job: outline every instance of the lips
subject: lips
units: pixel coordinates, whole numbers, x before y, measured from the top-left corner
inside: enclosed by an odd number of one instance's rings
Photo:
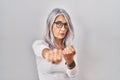
[[[64,35],[64,33],[60,33],[60,35]]]

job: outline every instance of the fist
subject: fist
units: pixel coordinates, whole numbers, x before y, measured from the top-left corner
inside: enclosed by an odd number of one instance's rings
[[[46,53],[45,58],[46,60],[55,64],[57,64],[61,62],[62,60],[62,50],[58,49],[51,49]]]
[[[73,46],[69,46],[65,48],[64,48],[63,52],[63,56],[67,64],[70,64],[73,60],[75,53],[76,53],[74,47]]]

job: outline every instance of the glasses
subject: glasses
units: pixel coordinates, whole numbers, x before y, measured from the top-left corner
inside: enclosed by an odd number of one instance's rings
[[[64,24],[64,26],[65,29],[68,28],[68,24],[67,23],[63,23],[60,21],[56,21],[58,22],[53,22],[55,23],[57,28],[62,28]]]

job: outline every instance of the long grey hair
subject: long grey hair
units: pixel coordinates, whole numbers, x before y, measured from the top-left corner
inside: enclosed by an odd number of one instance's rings
[[[65,46],[71,45],[72,41],[74,37],[74,31],[72,23],[69,15],[64,9],[56,8],[52,10],[52,11],[48,16],[46,24],[46,30],[45,34],[44,39],[49,45],[50,48],[58,48],[57,43],[56,45],[55,41],[52,30],[52,26],[54,22],[54,20],[55,20],[57,16],[62,15],[64,16],[67,22],[68,26],[68,31],[65,37],[62,41]]]

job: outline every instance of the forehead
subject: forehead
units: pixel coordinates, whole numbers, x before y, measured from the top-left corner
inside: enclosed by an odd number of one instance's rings
[[[55,18],[55,22],[60,21],[64,23],[66,23],[67,22],[64,16],[63,15],[59,15]]]

